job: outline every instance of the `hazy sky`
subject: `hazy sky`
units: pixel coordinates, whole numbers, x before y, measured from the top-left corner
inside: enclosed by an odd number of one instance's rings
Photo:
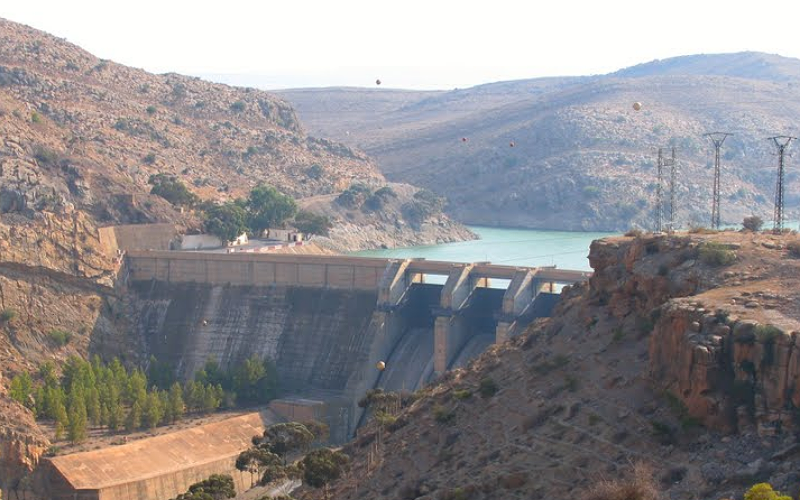
[[[259,75],[259,79],[267,88],[339,85],[372,86],[378,77],[385,87],[450,89],[494,81],[545,76],[599,74],[647,61],[679,55],[754,50],[800,58],[800,1],[674,0],[664,2],[609,0],[488,0],[480,2],[467,0],[315,0],[207,1],[142,0],[122,2],[107,0],[1,0],[0,16],[64,37],[100,57],[159,73]]]

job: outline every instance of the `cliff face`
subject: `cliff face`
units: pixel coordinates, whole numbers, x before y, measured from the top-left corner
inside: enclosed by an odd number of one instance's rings
[[[800,488],[800,476],[793,473],[800,464],[793,441],[797,373],[794,340],[798,311],[800,264],[784,248],[794,236],[730,233],[607,239],[592,244],[589,261],[596,272],[587,284],[566,288],[552,318],[533,323],[526,334],[493,348],[463,370],[453,371],[419,394],[420,398],[397,416],[395,423],[371,424],[345,449],[354,459],[354,473],[334,487],[334,498],[460,498],[571,498],[591,488],[598,478],[623,475],[631,462],[644,461],[656,467],[654,477],[665,498],[699,499],[735,497],[755,482],[768,481],[784,492]]]
[[[33,417],[30,412],[5,396],[0,392],[0,498],[12,498],[12,492],[16,493],[16,498],[20,498],[33,487],[30,474],[48,448],[50,444],[46,437],[37,430]]]

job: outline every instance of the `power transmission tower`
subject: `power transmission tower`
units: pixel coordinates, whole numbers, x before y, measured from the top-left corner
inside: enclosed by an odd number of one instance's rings
[[[664,165],[663,148],[658,148],[657,175],[656,198],[656,222],[654,231],[657,233],[663,232],[663,196],[662,192],[663,180],[663,169]]]
[[[790,142],[797,138],[788,136],[777,136],[768,138],[774,142],[778,150],[779,162],[778,173],[776,185],[775,202],[773,222],[773,231],[776,233],[782,233],[784,220],[784,199],[785,177],[784,167],[785,165],[785,152]]]
[[[720,150],[722,145],[727,137],[732,134],[725,132],[711,132],[703,135],[710,138],[715,148],[715,163],[714,172],[713,193],[712,208],[711,225],[713,229],[719,230],[720,226],[720,212],[721,208],[720,201]]]
[[[655,232],[663,232],[663,214],[664,210],[663,187],[663,167],[671,167],[670,178],[670,205],[669,214],[668,233],[673,231],[675,208],[674,210],[675,200],[676,170],[676,154],[674,146],[671,150],[671,158],[664,158],[663,148],[658,148],[657,180],[656,225]]]

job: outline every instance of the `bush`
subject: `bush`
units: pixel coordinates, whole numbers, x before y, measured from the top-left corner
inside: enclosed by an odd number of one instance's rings
[[[323,177],[324,173],[323,167],[318,164],[313,164],[307,169],[306,169],[305,173],[309,178],[317,180]]]
[[[51,149],[41,145],[36,145],[33,150],[33,156],[40,164],[45,165],[55,165],[59,160],[59,154],[55,151]]]
[[[35,124],[38,124],[42,122],[41,115],[40,115],[36,112],[33,112],[31,115],[31,122]]]
[[[800,258],[800,240],[796,240],[788,243],[786,247],[788,251],[790,256],[794,258]]]
[[[150,165],[154,164],[156,160],[156,155],[153,153],[149,153],[149,154],[145,156],[142,160],[144,164]]]
[[[72,338],[73,334],[67,331],[58,329],[52,329],[48,334],[49,339],[58,347],[62,347],[68,344]]]
[[[440,405],[436,405],[433,409],[434,418],[436,422],[442,424],[446,425],[450,425],[454,423],[456,415],[454,411],[447,409]]]
[[[619,478],[608,480],[601,480],[592,485],[589,490],[584,493],[581,498],[584,500],[657,500],[659,497],[658,490],[652,476],[650,468],[641,463],[634,465],[632,476],[627,478]]]
[[[768,483],[759,483],[752,486],[744,495],[744,500],[793,500],[790,496],[781,494],[780,492],[773,490],[772,486]]]
[[[303,233],[308,234],[314,234],[324,236],[328,236],[330,229],[334,226],[328,216],[303,210],[300,210],[295,217],[293,226]]]
[[[233,103],[230,106],[231,111],[238,113],[239,113],[245,110],[245,103],[242,101],[237,101]]]
[[[459,390],[455,390],[452,395],[458,400],[464,400],[469,399],[472,395],[472,391],[468,389],[463,389]]]
[[[193,193],[179,180],[175,177],[164,174],[155,174],[150,177],[148,182],[153,186],[150,193],[162,197],[173,205],[178,206],[191,206],[197,203],[198,197]]]
[[[151,105],[146,108],[147,115],[153,115],[157,112],[157,108],[155,106]]]
[[[479,391],[480,395],[484,398],[488,398],[494,396],[498,391],[498,387],[496,383],[493,379],[488,377],[485,377],[480,380],[479,385]]]
[[[759,217],[755,215],[743,218],[743,225],[744,229],[750,231],[755,232],[760,231],[763,225],[763,220]]]
[[[713,242],[705,242],[700,246],[699,253],[699,257],[702,262],[707,265],[716,267],[730,265],[736,260],[736,254],[731,250],[721,244]]]
[[[6,323],[11,322],[15,318],[17,314],[15,310],[10,308],[7,308],[0,311],[0,323]]]
[[[626,238],[627,237],[632,237],[637,238],[642,236],[644,232],[640,229],[637,228],[633,228],[629,230],[625,233]]]

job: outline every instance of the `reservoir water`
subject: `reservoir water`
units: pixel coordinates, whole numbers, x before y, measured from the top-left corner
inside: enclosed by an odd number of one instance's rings
[[[591,270],[587,258],[589,246],[593,240],[616,234],[614,233],[554,231],[479,227],[473,226],[469,228],[481,238],[471,241],[434,245],[366,251],[358,252],[352,255],[375,257],[402,258],[420,258],[459,262],[490,262],[503,265],[536,267],[554,265],[559,268],[579,270]]]

